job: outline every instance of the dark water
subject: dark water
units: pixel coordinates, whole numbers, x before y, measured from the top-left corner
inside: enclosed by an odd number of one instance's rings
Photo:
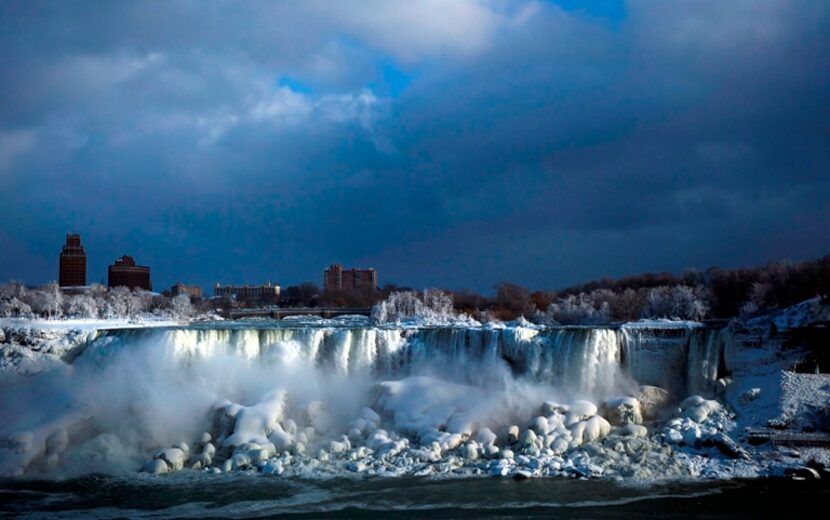
[[[239,518],[284,516],[302,518],[612,518],[734,518],[789,517],[808,513],[808,508],[822,508],[830,502],[830,481],[757,480],[753,481],[674,483],[638,487],[605,481],[542,479],[520,482],[504,479],[437,480],[417,478],[311,481],[283,479],[258,475],[235,475],[221,476],[188,474],[165,477],[113,477],[93,476],[61,481],[0,480],[0,517],[27,516],[47,518]]]

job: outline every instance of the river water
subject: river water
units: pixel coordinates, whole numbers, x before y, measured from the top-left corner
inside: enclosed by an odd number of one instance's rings
[[[282,516],[301,518],[532,518],[547,517],[570,518],[747,518],[790,517],[806,507],[820,507],[830,499],[830,486],[826,482],[777,480],[671,482],[646,486],[625,485],[603,480],[537,479],[526,481],[487,478],[465,479],[386,478],[315,480],[283,479],[254,474],[210,475],[186,472],[166,477],[135,476],[127,477],[88,476],[62,481],[22,480],[0,480],[0,510],[4,516],[22,513],[35,518],[242,518]]]

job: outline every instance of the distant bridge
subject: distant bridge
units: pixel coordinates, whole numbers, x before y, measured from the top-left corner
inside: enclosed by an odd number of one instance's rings
[[[308,308],[302,307],[300,308],[274,308],[252,309],[235,309],[222,311],[222,315],[227,318],[232,320],[249,317],[261,317],[279,320],[293,316],[305,316],[307,315],[316,316],[328,319],[348,315],[352,315],[371,316],[371,307],[349,308],[323,307],[318,307]]]

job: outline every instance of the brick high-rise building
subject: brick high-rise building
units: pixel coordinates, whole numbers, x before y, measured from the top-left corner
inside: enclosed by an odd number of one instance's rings
[[[82,245],[79,234],[67,234],[65,244],[60,255],[59,280],[59,285],[63,287],[82,286],[86,285],[86,255]]]
[[[364,269],[345,269],[339,264],[333,264],[328,268],[324,270],[324,290],[329,291],[373,291],[377,289],[378,285],[378,279],[376,270],[372,268]]]
[[[150,268],[146,266],[140,266],[136,265],[134,260],[131,256],[125,255],[115,260],[114,264],[110,265],[108,269],[108,287],[126,286],[131,289],[136,288],[140,288],[148,291],[152,290],[150,275]]]

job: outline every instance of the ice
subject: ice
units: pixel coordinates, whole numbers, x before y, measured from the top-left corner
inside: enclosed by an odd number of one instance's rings
[[[547,328],[518,323],[496,326],[409,327],[338,324],[329,320],[313,325],[297,321],[279,326],[242,324],[95,331],[72,359],[61,359],[35,377],[4,374],[0,410],[9,420],[0,426],[0,472],[5,475],[75,475],[92,471],[165,473],[179,471],[258,471],[272,476],[309,478],[349,475],[508,475],[641,478],[695,474],[733,475],[740,471],[731,459],[745,461],[748,454],[738,439],[735,418],[714,396],[720,395],[746,409],[757,409],[781,393],[760,382],[769,374],[724,374],[728,366],[741,366],[745,351],[730,344],[731,336],[692,324],[654,329],[643,324],[614,328]],[[48,341],[63,341],[70,333],[67,329]]]

